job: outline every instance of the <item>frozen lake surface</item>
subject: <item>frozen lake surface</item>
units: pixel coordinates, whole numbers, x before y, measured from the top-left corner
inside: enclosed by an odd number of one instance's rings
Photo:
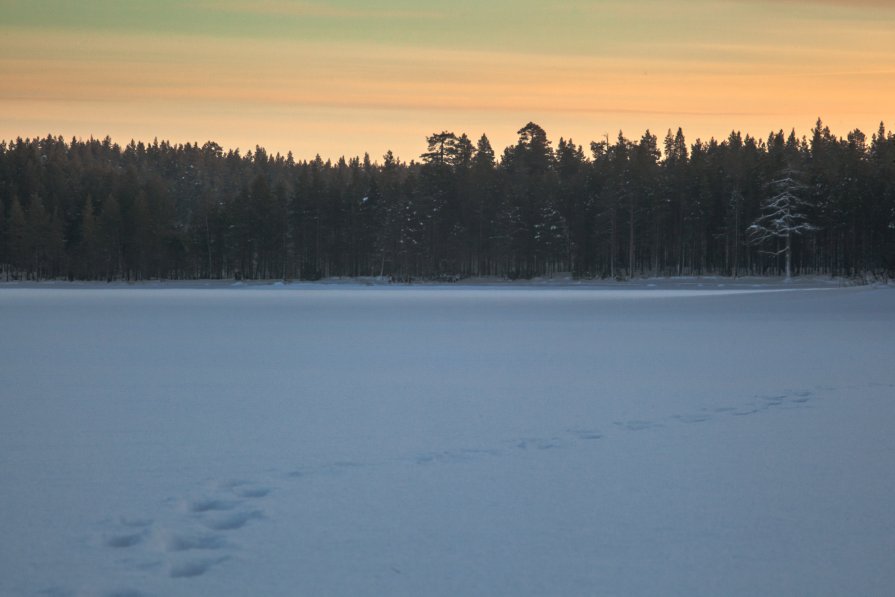
[[[294,287],[0,286],[0,595],[446,595],[890,595],[895,585],[895,288],[733,283],[715,281],[626,287],[368,287],[324,285]]]

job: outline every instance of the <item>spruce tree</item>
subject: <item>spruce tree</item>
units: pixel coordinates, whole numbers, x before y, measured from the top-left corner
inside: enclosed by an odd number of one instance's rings
[[[26,273],[28,249],[27,240],[27,226],[25,214],[17,195],[13,195],[7,227],[7,243],[10,266],[16,278],[21,274]]]
[[[96,266],[97,240],[97,226],[95,217],[93,211],[93,203],[91,195],[87,195],[82,208],[80,226],[81,230],[80,241],[77,251],[77,260],[79,265],[76,269],[79,276],[84,279],[94,279],[97,275]]]

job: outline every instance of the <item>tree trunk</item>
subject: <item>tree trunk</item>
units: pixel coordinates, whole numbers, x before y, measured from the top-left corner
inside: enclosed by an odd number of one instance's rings
[[[632,277],[634,270],[635,251],[634,232],[634,208],[633,197],[629,204],[629,244],[628,267],[628,278]]]
[[[791,239],[791,234],[787,234],[786,237],[785,260],[785,278],[788,282],[791,278],[791,256],[792,252]]]
[[[614,207],[611,209],[610,236],[610,277],[615,278],[615,259],[616,237],[616,211]]]

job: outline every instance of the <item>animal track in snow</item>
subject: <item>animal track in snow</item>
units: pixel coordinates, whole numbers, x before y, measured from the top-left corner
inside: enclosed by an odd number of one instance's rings
[[[205,573],[211,567],[229,559],[225,556],[218,558],[193,560],[175,563],[171,565],[169,572],[169,576],[173,578],[187,578],[199,576]]]
[[[165,500],[167,509],[154,517],[121,517],[101,538],[102,545],[113,550],[128,550],[128,558],[119,559],[120,563],[148,574],[164,574],[173,579],[187,579],[200,576],[231,558],[228,552],[238,546],[239,531],[253,521],[265,518],[265,512],[259,506],[268,495],[278,490],[272,483],[276,477],[268,473],[261,481],[235,480],[204,484],[205,492]],[[655,419],[623,419],[615,421],[609,429],[602,431],[585,421],[583,425],[541,435],[535,430],[531,436],[496,439],[493,447],[451,448],[380,461],[342,460],[294,469],[280,477],[299,480],[320,476],[356,474],[360,470],[386,466],[468,464],[487,457],[527,458],[547,450],[556,451],[559,456],[563,450],[574,448],[599,450],[600,441],[617,434],[632,431],[648,433],[681,424],[705,423],[731,416],[757,415],[774,410],[805,408],[824,391],[837,389],[817,387],[754,395],[750,398]],[[868,387],[895,387],[891,384],[868,384]],[[139,595],[128,591],[118,591],[118,595]]]
[[[712,408],[710,412],[720,415],[747,416],[762,413],[773,408],[782,409],[802,407],[808,402],[816,397],[814,392],[809,390],[787,390],[780,394],[766,395],[755,395],[751,401],[745,402],[738,406],[724,406]],[[712,419],[711,414],[705,413],[673,415],[671,418],[684,423],[704,422]]]
[[[265,518],[262,508],[245,508],[249,503],[257,504],[272,492],[271,487],[247,481],[230,481],[206,486],[205,496],[197,497],[169,498],[163,501],[165,508],[157,514],[161,524],[156,523],[156,518],[120,517],[114,525],[118,532],[111,530],[102,537],[102,545],[115,549],[128,549],[129,557],[119,562],[143,573],[163,574],[173,579],[187,579],[203,575],[210,569],[230,559],[229,550],[239,546],[228,539],[253,520]],[[197,557],[217,551],[218,557]]]
[[[304,478],[309,478],[324,475],[328,476],[345,474],[352,471],[377,466],[382,463],[371,462],[349,461],[338,461],[329,463],[306,467],[297,468],[286,473],[286,477],[291,479]]]
[[[441,452],[433,452],[420,454],[413,460],[418,464],[440,464],[468,462],[484,456],[495,456],[500,454],[498,450],[476,449],[463,449],[459,450],[449,450]]]
[[[131,533],[133,534],[112,535],[105,538],[104,543],[106,546],[114,548],[126,548],[134,546],[140,543],[144,538],[144,533]]]
[[[559,438],[555,437],[549,438],[523,438],[515,442],[515,447],[524,450],[532,449],[545,450],[564,447],[565,443]]]
[[[261,518],[262,514],[260,510],[254,510],[250,511],[243,511],[221,516],[210,517],[202,521],[204,525],[213,530],[224,531],[235,530],[243,527],[251,520]]]
[[[221,483],[219,486],[221,490],[228,491],[240,498],[252,499],[265,497],[271,493],[272,489],[268,487],[255,484],[249,481],[241,480],[234,480]]]
[[[266,497],[271,491],[271,489],[264,487],[237,487],[232,490],[235,494],[242,498],[254,499],[257,498]]]
[[[135,590],[126,589],[124,590],[117,590],[104,594],[104,597],[145,597],[145,593]]]
[[[166,536],[162,541],[165,551],[170,552],[178,552],[192,550],[215,550],[220,549],[226,546],[226,542],[222,537],[214,535],[192,535],[177,533],[173,533]]]
[[[613,424],[620,428],[632,431],[638,431],[655,428],[664,426],[662,424],[647,420],[630,420],[626,421],[617,421]]]
[[[200,513],[214,511],[224,511],[231,510],[240,504],[238,502],[212,498],[210,499],[202,499],[191,502],[188,506],[189,512]]]
[[[571,434],[576,438],[582,440],[593,440],[602,439],[603,434],[596,430],[592,429],[568,429],[567,432]]]
[[[683,415],[675,415],[671,417],[683,423],[700,423],[705,422],[711,420],[711,416],[704,414],[685,414]]]

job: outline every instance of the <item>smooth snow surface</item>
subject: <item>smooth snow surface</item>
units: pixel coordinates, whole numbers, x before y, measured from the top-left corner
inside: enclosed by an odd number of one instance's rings
[[[632,290],[588,288],[400,287],[78,288],[0,287],[0,595],[239,595],[892,595],[895,586],[895,291],[888,288],[817,289],[777,286],[782,292],[752,292],[719,282],[713,290],[643,285]]]

